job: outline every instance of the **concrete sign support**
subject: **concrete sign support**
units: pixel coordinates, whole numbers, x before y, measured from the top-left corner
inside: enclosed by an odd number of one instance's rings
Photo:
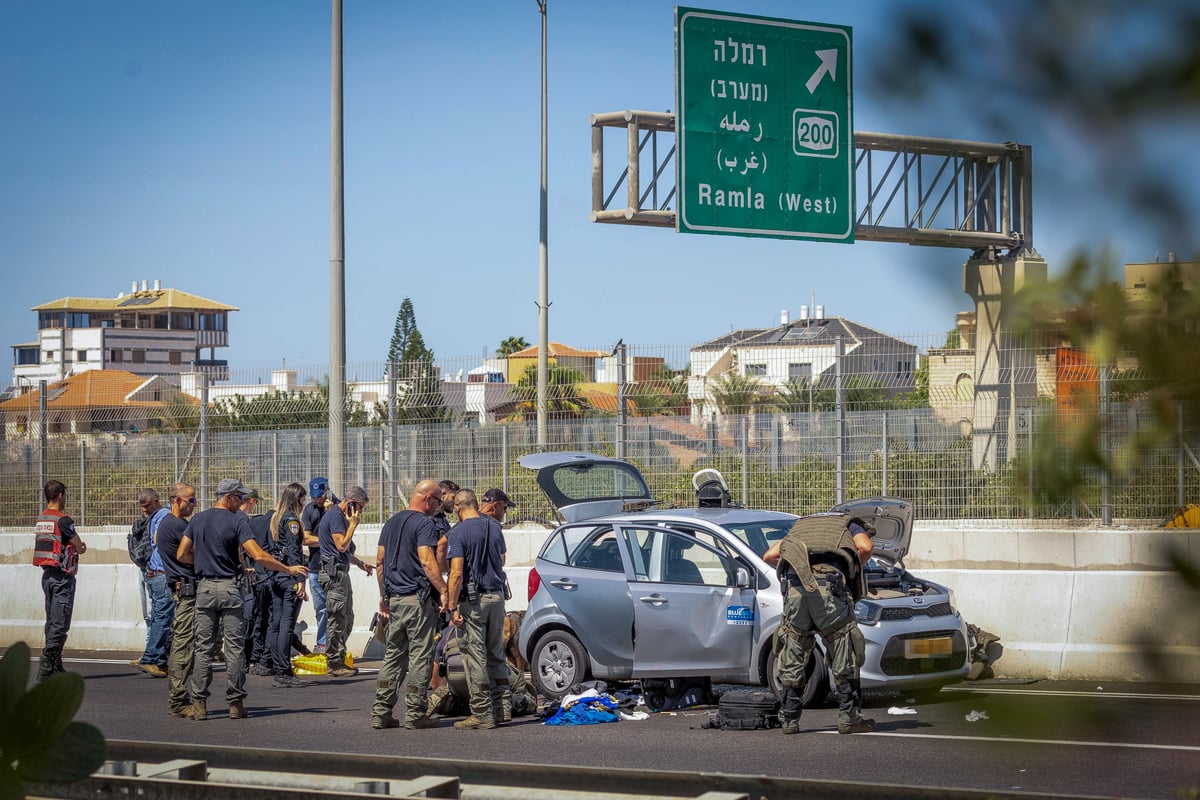
[[[1045,284],[1047,272],[1046,262],[1036,255],[1003,256],[972,258],[964,265],[964,290],[976,302],[975,382],[973,422],[973,464],[976,469],[994,470],[1017,455],[1021,410],[1036,405],[1037,381],[1034,351],[1014,334],[1006,312],[1012,308],[1015,293],[1027,287]]]
[[[849,27],[731,14],[680,7],[676,9],[678,231],[847,242],[854,240],[854,143],[852,109],[851,32]]]

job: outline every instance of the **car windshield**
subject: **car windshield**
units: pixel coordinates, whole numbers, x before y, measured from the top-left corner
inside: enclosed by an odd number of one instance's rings
[[[772,544],[786,536],[794,521],[794,517],[780,517],[749,522],[735,523],[722,523],[722,527],[737,537],[760,557],[769,549]]]

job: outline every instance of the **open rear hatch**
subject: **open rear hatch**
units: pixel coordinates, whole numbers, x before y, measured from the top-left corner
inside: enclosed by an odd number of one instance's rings
[[[519,459],[519,465],[537,471],[537,483],[565,522],[572,522],[626,512],[644,510],[656,506],[641,472],[629,463],[587,452],[568,451],[530,454]]]

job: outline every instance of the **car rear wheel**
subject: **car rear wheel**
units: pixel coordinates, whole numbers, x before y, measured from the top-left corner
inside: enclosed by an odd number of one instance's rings
[[[566,631],[555,630],[547,633],[539,639],[533,651],[530,666],[531,675],[539,693],[557,701],[568,694],[574,686],[587,678],[588,662],[586,651],[578,639]]]
[[[820,707],[827,703],[829,695],[828,679],[823,656],[820,650],[814,649],[806,664],[805,686],[802,698],[802,706],[806,708]],[[768,685],[778,698],[782,696],[782,687],[778,674],[775,652],[773,648],[768,657],[766,673],[768,677]]]

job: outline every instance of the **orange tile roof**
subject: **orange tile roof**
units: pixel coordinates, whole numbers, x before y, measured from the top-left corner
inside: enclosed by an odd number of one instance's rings
[[[163,406],[165,402],[145,401],[126,401],[127,396],[152,379],[120,370],[90,370],[47,386],[47,409],[52,410],[121,406]],[[0,411],[16,411],[27,412],[31,406],[37,407],[40,402],[39,391],[35,390],[26,394],[0,403]]]
[[[30,309],[36,311],[67,310],[90,311],[133,311],[171,309],[179,309],[209,311],[238,311],[236,307],[208,299],[176,289],[167,288],[127,294],[114,298],[95,298],[69,297],[61,298],[36,306]]]
[[[548,342],[548,356],[555,357],[562,357],[601,358],[609,356],[609,352],[597,350],[582,350],[555,342]],[[539,350],[537,344],[511,354],[507,357],[517,359],[534,357],[538,355]]]

